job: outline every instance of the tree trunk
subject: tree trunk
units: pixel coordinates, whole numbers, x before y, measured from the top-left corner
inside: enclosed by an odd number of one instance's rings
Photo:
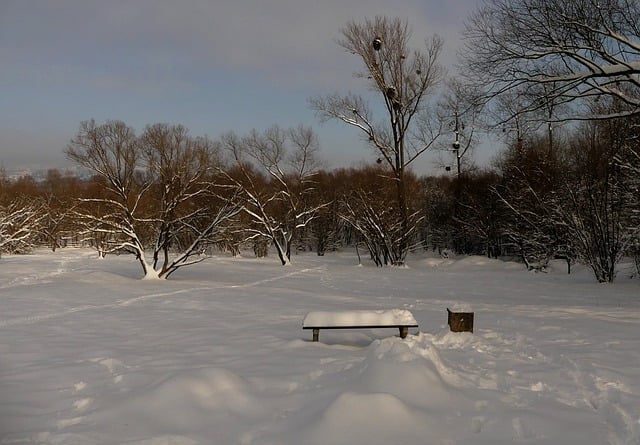
[[[290,259],[286,254],[286,253],[281,244],[278,240],[274,240],[274,243],[280,260],[283,266],[290,264]]]

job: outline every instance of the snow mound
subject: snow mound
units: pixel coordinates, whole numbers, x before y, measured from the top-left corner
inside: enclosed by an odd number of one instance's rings
[[[446,267],[451,265],[456,261],[450,258],[436,257],[429,257],[424,259],[414,261],[417,267],[418,266],[429,268],[433,268]]]
[[[443,410],[451,410],[460,397],[441,375],[442,364],[434,361],[432,356],[425,352],[430,346],[428,337],[417,335],[406,341],[394,337],[374,341],[367,348],[364,359],[355,366],[345,368],[332,375],[326,375],[324,381],[341,382],[341,388],[324,401],[325,407],[318,411],[305,404],[298,412],[300,416],[296,422],[297,426],[277,438],[283,443],[301,443],[313,445],[338,444],[365,444],[369,445],[407,443],[425,443],[435,439],[434,432],[442,430],[437,420]]]
[[[250,383],[244,379],[224,369],[214,368],[183,372],[167,379],[147,395],[148,401],[151,406],[175,406],[179,404],[189,407],[207,409],[221,409],[230,410],[235,413],[243,413],[250,412],[255,404],[255,399]]]
[[[468,270],[483,269],[501,270],[507,268],[511,268],[513,264],[511,263],[496,259],[492,259],[485,256],[473,255],[461,256],[452,264],[451,268],[455,270],[462,269]],[[518,265],[518,269],[523,269],[523,265]]]
[[[256,416],[264,415],[265,410],[260,402],[256,391],[248,381],[224,369],[208,368],[180,372],[168,377],[150,388],[144,389],[122,401],[107,417],[115,416],[114,423],[127,423],[140,432],[153,431],[166,433],[185,432],[196,430],[207,430],[214,426],[211,422],[212,413],[226,413],[237,417],[252,418]]]
[[[370,348],[367,358],[360,364],[359,375],[354,379],[353,386],[364,392],[383,393],[392,394],[407,403],[427,409],[436,409],[444,402],[448,401],[451,396],[439,369],[434,362],[417,343],[403,341],[396,338],[389,338],[375,341]]]
[[[353,392],[343,392],[320,414],[318,419],[307,428],[299,433],[300,443],[315,445],[361,443],[366,443],[370,445],[397,443],[398,436],[407,439],[409,435],[417,444],[422,435],[422,419],[404,402],[392,394],[378,393],[361,394]]]

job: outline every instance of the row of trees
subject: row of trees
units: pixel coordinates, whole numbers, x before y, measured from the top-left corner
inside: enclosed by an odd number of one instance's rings
[[[56,170],[51,170],[44,181],[36,182],[31,176],[25,176],[11,182],[4,173],[0,171],[0,253],[23,253],[29,251],[34,245],[47,244],[54,249],[60,246],[59,236],[68,224],[70,210],[74,205],[74,199],[84,192],[80,185],[82,181],[74,177],[64,177]]]
[[[637,143],[633,149],[628,147],[629,140],[637,137],[640,127],[634,124],[632,119],[612,121],[598,121],[581,124],[570,132],[555,134],[554,145],[550,148],[548,138],[538,135],[515,141],[496,163],[496,170],[489,180],[492,197],[484,201],[488,212],[500,214],[499,220],[488,217],[476,233],[490,232],[496,234],[502,242],[506,241],[529,268],[544,268],[552,258],[565,258],[570,271],[571,263],[579,260],[589,265],[599,282],[613,281],[619,261],[624,254],[635,258],[637,268],[640,255],[640,182]],[[472,215],[483,207],[473,195],[463,190],[457,203],[461,207],[460,214],[465,221],[477,221]]]
[[[384,165],[376,164],[356,168],[327,171],[317,159],[317,141],[312,130],[302,127],[285,130],[278,127],[241,136],[229,132],[217,141],[191,137],[184,127],[163,124],[149,125],[139,137],[121,121],[111,121],[99,126],[90,120],[82,124],[67,153],[93,172],[93,177],[84,180],[52,170],[42,183],[29,178],[0,182],[0,226],[3,251],[18,252],[46,243],[54,249],[71,241],[92,245],[102,253],[127,251],[135,255],[146,277],[167,277],[178,268],[205,259],[203,253],[212,248],[237,252],[243,247],[253,247],[257,255],[264,255],[272,244],[282,264],[288,264],[295,249],[323,252],[345,246],[366,246],[371,259],[379,266],[395,264],[399,239],[405,234],[394,205],[397,187]],[[598,281],[613,281],[621,256],[640,257],[640,158],[638,150],[626,150],[627,141],[639,131],[633,120],[587,122],[556,138],[552,151],[547,138],[535,134],[512,141],[490,169],[467,168],[458,175],[420,177],[405,171],[406,206],[414,221],[408,241],[410,249],[449,250],[464,254],[519,257],[528,268],[543,269],[552,258],[565,258],[569,269],[578,260],[590,265]]]
[[[212,246],[235,251],[244,243],[252,242],[258,252],[265,252],[266,246],[275,245],[282,264],[290,262],[292,245],[298,230],[305,227],[326,204],[309,195],[314,188],[311,179],[319,170],[317,137],[310,128],[300,127],[284,130],[275,126],[261,133],[254,131],[243,137],[230,132],[217,141],[189,135],[185,126],[158,124],[147,126],[140,136],[122,121],[109,121],[103,124],[87,121],[83,123],[65,153],[93,177],[88,181],[65,177],[53,170],[41,185],[27,177],[13,183],[3,179],[0,189],[0,236],[5,251],[20,252],[37,243],[47,242],[54,249],[60,246],[71,233],[74,242],[93,244],[102,255],[112,252],[128,252],[134,254],[147,278],[166,278],[180,267],[203,260],[202,252]]]

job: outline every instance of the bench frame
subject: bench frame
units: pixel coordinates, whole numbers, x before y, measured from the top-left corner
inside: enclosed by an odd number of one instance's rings
[[[386,325],[372,325],[342,326],[305,326],[301,329],[306,330],[313,330],[313,342],[319,342],[319,333],[320,329],[372,329],[391,328],[395,328],[399,329],[399,334],[402,339],[407,337],[409,328],[416,328],[419,326],[416,324],[403,325],[391,324]]]

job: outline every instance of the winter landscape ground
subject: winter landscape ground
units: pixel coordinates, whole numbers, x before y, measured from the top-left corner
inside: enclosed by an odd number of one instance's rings
[[[0,444],[125,444],[148,445],[234,444],[397,444],[640,444],[640,283],[621,272],[616,284],[597,284],[588,269],[579,267],[569,276],[560,262],[547,273],[530,273],[519,264],[477,257],[447,259],[412,256],[404,268],[359,267],[354,252],[296,255],[291,266],[281,267],[277,259],[219,256],[177,272],[169,281],[139,280],[140,268],[130,256],[109,256],[101,260],[90,250],[66,249],[0,258]],[[396,330],[321,331],[319,343],[311,343],[311,333],[300,328],[306,312],[394,308],[411,310],[420,326],[403,341]],[[475,313],[475,333],[449,333],[445,308],[452,305],[470,306]]]

